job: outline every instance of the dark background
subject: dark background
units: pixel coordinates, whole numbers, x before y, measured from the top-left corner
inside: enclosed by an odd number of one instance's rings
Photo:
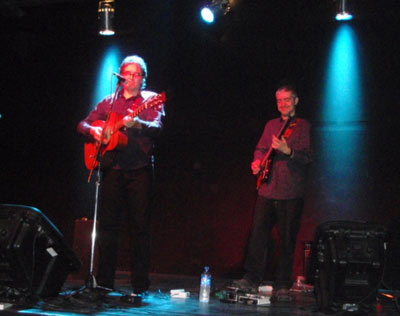
[[[212,26],[201,24],[198,11],[202,1],[116,0],[116,36],[103,38],[97,34],[97,1],[50,1],[6,0],[0,6],[2,25],[0,32],[2,42],[1,77],[1,183],[0,202],[35,206],[45,213],[64,234],[67,241],[72,244],[74,239],[75,220],[84,217],[92,218],[94,207],[94,181],[87,185],[88,172],[83,163],[83,140],[76,134],[76,126],[93,105],[92,98],[97,73],[103,54],[110,45],[118,45],[123,55],[140,54],[148,63],[148,89],[156,91],[166,91],[168,99],[163,134],[158,143],[156,161],[156,192],[153,216],[153,273],[200,274],[204,265],[209,265],[216,275],[239,276],[250,230],[255,196],[255,179],[250,172],[253,151],[267,120],[277,116],[274,95],[276,84],[285,77],[297,82],[300,98],[299,113],[314,125],[315,161],[311,170],[303,224],[300,232],[295,274],[301,273],[302,242],[312,240],[316,225],[329,220],[361,220],[389,224],[397,221],[399,214],[398,118],[400,101],[399,84],[398,1],[352,0],[351,5],[357,18],[351,23],[361,45],[364,109],[366,116],[359,122],[364,128],[361,134],[347,136],[367,144],[356,159],[357,172],[351,176],[355,180],[351,190],[340,185],[343,179],[332,176],[324,163],[323,147],[332,145],[320,142],[326,123],[319,119],[328,50],[338,25],[334,20],[336,2],[325,0],[283,1],[279,0],[239,0],[231,13]],[[122,269],[128,267],[123,255],[120,264]],[[351,151],[338,145],[337,152]]]

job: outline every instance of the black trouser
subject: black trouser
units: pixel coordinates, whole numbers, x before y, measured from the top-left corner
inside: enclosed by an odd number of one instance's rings
[[[104,172],[102,184],[101,206],[98,217],[99,221],[99,232],[98,236],[99,254],[99,267],[98,271],[97,282],[102,286],[113,288],[118,258],[119,235],[120,227],[122,222],[127,222],[129,226],[130,241],[132,284],[134,288],[144,288],[145,291],[149,285],[149,277],[151,246],[150,200],[151,188],[151,172],[147,167],[142,169],[129,171],[111,170]]]
[[[247,272],[246,277],[254,282],[262,282],[265,271],[267,260],[267,248],[272,229],[276,223],[280,236],[281,243],[274,284],[274,289],[285,288],[290,288],[292,285],[292,273],[297,234],[300,228],[300,223],[303,207],[303,199],[283,200],[273,200],[258,196],[255,207],[255,211],[253,225],[248,252],[245,263],[245,268]],[[273,260],[273,256],[269,255],[269,260]]]

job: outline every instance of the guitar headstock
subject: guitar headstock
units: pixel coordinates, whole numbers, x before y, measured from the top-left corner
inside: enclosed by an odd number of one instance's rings
[[[149,108],[153,108],[158,111],[162,110],[164,104],[166,100],[166,94],[165,92],[161,92],[161,93],[151,97],[145,102],[147,106],[145,107]]]

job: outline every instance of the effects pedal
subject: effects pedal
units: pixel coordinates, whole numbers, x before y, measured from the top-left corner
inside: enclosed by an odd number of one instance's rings
[[[234,287],[231,286],[226,288],[224,298],[220,300],[223,302],[230,303],[239,303],[251,305],[269,305],[270,303],[271,296],[269,295],[254,294],[247,292],[249,291],[244,290]]]
[[[251,294],[246,294],[246,295],[238,297],[238,302],[250,305],[270,305],[271,301],[270,302],[271,298],[270,296],[266,296]]]

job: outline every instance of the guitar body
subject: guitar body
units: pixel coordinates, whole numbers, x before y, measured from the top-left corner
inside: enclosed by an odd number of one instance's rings
[[[106,153],[126,147],[128,143],[128,139],[126,135],[119,131],[114,131],[111,129],[108,143],[102,145],[98,142],[86,142],[84,146],[85,154],[85,164],[88,169],[91,170],[98,167],[99,161],[100,159],[102,163],[102,168],[107,168],[112,162],[112,155]],[[122,116],[114,112],[110,116],[108,126],[115,126],[115,122],[123,118]],[[106,125],[106,121],[98,120],[94,122],[93,121],[92,126],[96,127],[100,127],[104,128]]]
[[[272,164],[273,160],[272,157],[268,158],[270,159],[267,159],[265,166],[261,172],[259,173],[257,181],[257,190],[262,184],[262,183],[267,181],[269,177],[272,168]],[[271,156],[273,155],[269,155]]]
[[[96,154],[98,151],[98,145],[92,142],[86,142],[84,146],[85,152],[85,163],[86,167],[90,170],[96,169],[99,165],[99,161],[100,159],[101,163],[101,168],[102,170],[106,169],[111,166],[112,162],[113,162],[116,151],[106,151],[102,148],[100,148],[99,159],[96,158]]]

